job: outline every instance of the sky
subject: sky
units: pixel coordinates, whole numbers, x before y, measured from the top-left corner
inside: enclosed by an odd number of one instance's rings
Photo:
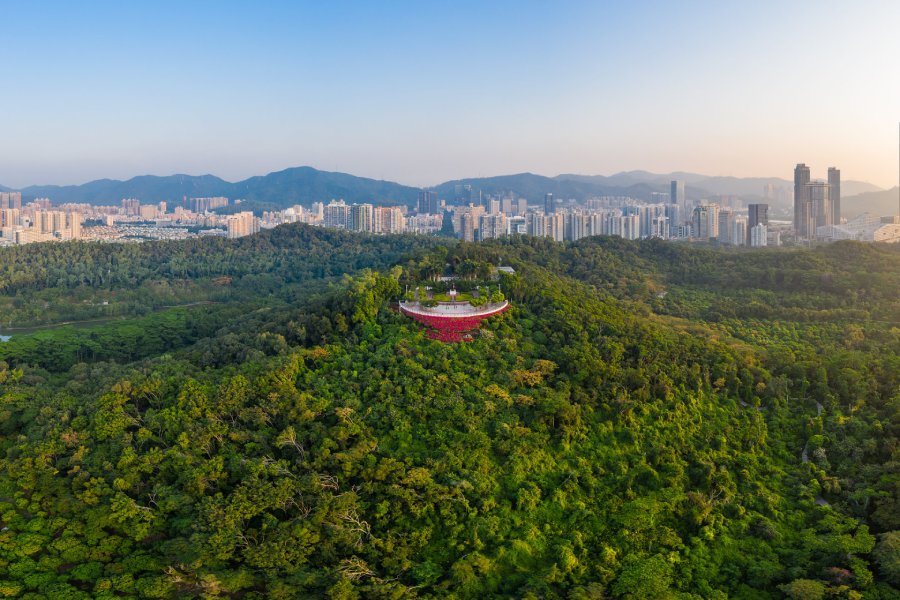
[[[123,179],[142,174],[214,174],[231,181],[301,165],[424,186],[451,179],[523,172],[601,174],[640,169],[661,173],[684,171],[715,175],[791,177],[794,164],[804,161],[818,178],[837,165],[845,179],[865,180],[885,188],[897,185],[900,108],[900,2],[889,0],[554,1],[291,1],[67,2],[0,0],[0,184],[15,188],[33,184],[76,184],[100,178]]]

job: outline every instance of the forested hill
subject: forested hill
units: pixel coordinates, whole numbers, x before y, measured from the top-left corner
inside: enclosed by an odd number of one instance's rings
[[[27,598],[704,598],[897,598],[900,587],[900,482],[896,458],[900,396],[900,249],[845,243],[809,250],[724,251],[602,237],[565,245],[531,237],[484,244],[457,244],[411,237],[357,237],[289,225],[254,239],[117,247],[69,244],[0,251],[1,264],[17,265],[5,274],[2,300],[14,315],[29,315],[18,299],[46,303],[63,315],[66,297],[79,307],[107,297],[119,318],[90,327],[22,335],[0,345],[0,545],[0,596]],[[487,322],[471,343],[445,344],[428,338],[419,325],[391,309],[405,288],[447,270],[468,277],[499,263],[514,265],[517,274],[500,280],[513,309]],[[133,289],[156,290],[196,305],[177,308],[138,303]],[[42,277],[17,278],[27,264],[41,265]],[[41,359],[54,347],[59,360]]]

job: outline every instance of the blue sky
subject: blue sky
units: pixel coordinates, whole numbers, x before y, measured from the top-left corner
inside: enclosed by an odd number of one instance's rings
[[[840,166],[846,178],[867,180],[885,187],[896,184],[900,81],[898,76],[900,3],[892,0],[823,1],[547,2],[53,2],[0,0],[0,80],[0,184],[78,183],[101,177],[124,178],[140,174],[211,173],[232,180],[300,164],[424,186],[459,177],[521,172],[606,174],[634,169],[789,178],[794,164],[803,161],[822,177],[828,166]]]

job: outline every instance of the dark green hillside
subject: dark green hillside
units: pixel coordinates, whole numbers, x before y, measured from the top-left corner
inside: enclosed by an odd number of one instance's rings
[[[0,596],[27,598],[699,598],[896,598],[900,584],[900,512],[896,455],[900,402],[900,252],[848,243],[811,251],[732,252],[599,238],[564,245],[533,239],[441,248],[416,238],[358,238],[293,226],[262,236],[203,248],[186,244],[129,246],[85,269],[80,281],[47,276],[17,283],[16,292],[81,294],[104,269],[114,289],[156,281],[256,278],[210,305],[155,313],[65,335],[100,336],[63,368],[42,363],[40,355],[12,352],[0,376]],[[402,290],[448,265],[463,270],[498,261],[515,266],[517,275],[500,280],[513,309],[487,323],[471,343],[445,344],[428,339],[419,326],[390,309]],[[68,255],[39,247],[12,255],[19,264],[40,261],[46,274],[73,268]],[[166,331],[146,343],[133,341],[138,329]],[[190,336],[171,336],[181,322],[195,324]],[[69,244],[71,251],[92,256],[93,248]],[[110,351],[140,345],[132,355]]]

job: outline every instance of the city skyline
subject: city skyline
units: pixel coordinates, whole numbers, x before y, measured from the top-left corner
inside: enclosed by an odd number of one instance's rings
[[[0,101],[5,143],[0,148],[0,184],[17,188],[34,184],[74,184],[102,178],[124,179],[144,173],[213,173],[231,181],[300,164],[424,187],[458,178],[522,172],[604,174],[639,169],[660,173],[683,171],[742,177],[790,177],[786,166],[801,160],[820,165],[840,164],[845,177],[889,188],[897,184],[896,107],[900,105],[900,82],[890,76],[900,43],[890,30],[900,19],[900,4],[872,0],[850,7],[838,2],[722,6],[711,2],[633,5],[579,2],[554,5],[530,2],[433,6],[405,3],[382,6],[358,2],[336,6],[274,2],[262,7],[215,3],[124,5],[113,3],[20,3],[3,7],[5,30],[0,71],[8,89]],[[800,22],[830,44],[809,45],[795,31]],[[799,73],[805,82],[828,81],[827,94],[813,95],[797,83]]]

